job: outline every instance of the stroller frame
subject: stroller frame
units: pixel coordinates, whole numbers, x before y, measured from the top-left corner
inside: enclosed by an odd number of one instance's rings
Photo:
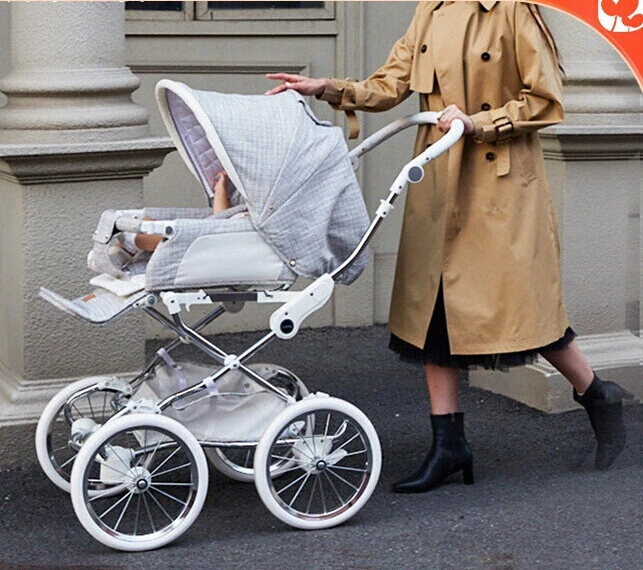
[[[51,401],[39,421],[36,436],[37,456],[46,474],[57,486],[71,493],[73,506],[81,523],[93,537],[112,548],[129,551],[147,550],[165,545],[184,533],[198,516],[207,492],[207,467],[201,446],[218,469],[239,481],[254,481],[264,503],[280,520],[299,528],[329,528],[350,519],[369,499],[377,483],[381,466],[381,452],[377,435],[368,418],[353,405],[322,393],[311,394],[294,373],[276,366],[268,379],[246,362],[275,339],[293,339],[308,316],[325,305],[333,293],[336,278],[359,257],[403,190],[424,178],[423,166],[456,144],[465,129],[461,121],[454,121],[448,133],[401,169],[356,248],[340,266],[318,278],[301,291],[289,291],[289,284],[273,290],[245,290],[206,289],[147,292],[114,318],[138,307],[177,336],[148,361],[139,375],[128,381],[116,378],[88,378],[68,387]],[[259,441],[209,438],[197,438],[184,426],[161,412],[182,409],[199,394],[207,393],[202,399],[218,396],[217,384],[231,372],[238,372],[283,403],[283,409],[265,430]],[[185,481],[166,485],[183,485],[188,491],[177,514],[168,514],[166,507],[159,505],[171,522],[158,531],[153,522],[147,535],[137,535],[141,498],[152,486],[153,476],[171,459],[165,458],[153,472],[150,463],[168,448],[186,457]],[[221,366],[201,380],[157,401],[135,398],[136,392],[155,372],[168,354],[183,344],[191,344]],[[246,302],[281,304],[270,316],[270,331],[238,355],[226,353],[199,332],[226,312],[238,312]],[[296,507],[299,493],[310,477],[323,474],[327,468],[337,466],[350,455],[360,458],[359,467],[349,467],[337,478],[352,488],[346,501],[330,480],[332,490],[341,504],[330,508],[320,486],[321,499],[316,498],[314,485],[306,507]],[[348,154],[355,170],[359,167],[359,158],[402,130],[412,126],[437,123],[438,115],[430,111],[407,116],[374,133]],[[122,217],[115,221],[116,230],[172,236],[172,221],[151,221]],[[52,431],[62,417],[67,425],[68,446],[76,455],[62,463],[53,455]],[[103,413],[100,422],[83,419],[82,406],[92,408],[91,396],[103,393]],[[193,305],[207,305],[220,304],[190,327],[181,315]],[[133,534],[118,531],[130,501],[139,501]],[[276,477],[295,470],[304,470],[304,475],[283,487],[275,484]],[[246,466],[227,458],[222,450],[246,450]],[[117,496],[119,492],[127,492],[100,516],[93,505]],[[106,524],[110,511],[118,512],[125,497],[129,497],[118,521]],[[113,443],[127,437],[140,443],[136,450]],[[289,503],[281,499],[292,488],[300,488]],[[170,319],[156,308],[160,302],[168,309]],[[354,483],[346,479],[355,471],[361,478]],[[248,469],[247,460],[254,451],[254,466]],[[119,464],[127,465],[127,475],[113,475],[123,469]],[[282,378],[282,386],[270,381],[276,375]],[[362,447],[351,452],[353,441],[361,442]],[[148,431],[158,434],[148,440]],[[277,451],[288,445],[288,453]],[[145,457],[144,463],[131,464]],[[109,393],[109,409],[105,403]]]
[[[300,292],[280,291],[267,291],[245,292],[200,290],[196,292],[161,293],[160,297],[167,307],[173,319],[173,323],[152,307],[158,300],[151,294],[146,301],[145,312],[190,342],[224,366],[215,374],[194,387],[175,394],[158,404],[161,411],[177,399],[183,398],[206,388],[208,382],[214,382],[229,370],[238,368],[261,385],[282,399],[283,395],[257,374],[242,364],[275,338],[290,339],[296,335],[302,322],[311,314],[323,306],[332,295],[334,279],[349,267],[365,249],[382,221],[393,208],[393,204],[410,183],[419,183],[424,175],[423,166],[443,153],[458,141],[464,131],[462,121],[455,121],[451,130],[441,139],[405,166],[400,172],[390,188],[386,199],[382,200],[368,229],[350,256],[335,270],[319,278]],[[244,303],[253,301],[259,303],[285,303],[270,319],[271,331],[239,356],[227,354],[185,324],[180,316],[181,306],[185,305],[186,309],[195,304],[230,303]],[[422,112],[401,119],[379,130],[348,154],[356,170],[360,157],[404,129],[422,124],[437,124],[437,114],[433,112]],[[138,220],[127,219],[116,221],[116,227],[124,231],[146,231],[146,223]],[[208,323],[224,313],[218,309],[206,318]],[[169,223],[159,222],[166,229]]]

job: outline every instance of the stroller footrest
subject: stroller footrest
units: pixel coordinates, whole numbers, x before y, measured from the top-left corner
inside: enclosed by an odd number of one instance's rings
[[[105,289],[98,288],[85,296],[69,300],[56,293],[45,288],[40,288],[39,296],[61,310],[71,315],[82,319],[93,324],[101,325],[106,324],[115,318],[122,315],[137,306],[141,300],[145,299],[147,294],[144,290],[125,297],[119,296]]]

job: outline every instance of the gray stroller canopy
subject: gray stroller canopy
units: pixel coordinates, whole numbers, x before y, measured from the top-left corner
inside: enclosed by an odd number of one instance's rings
[[[194,90],[179,82],[161,80],[156,87],[156,97],[166,126],[186,164],[201,183],[207,195],[212,198],[214,183],[220,171],[225,169],[234,187],[231,193],[232,204],[245,201],[255,230],[299,276],[315,278],[334,269],[343,262],[356,247],[368,226],[369,220],[360,189],[351,166],[342,130],[317,119],[302,97],[292,90],[274,96],[226,94]],[[366,250],[337,280],[348,284],[359,276],[367,261]]]

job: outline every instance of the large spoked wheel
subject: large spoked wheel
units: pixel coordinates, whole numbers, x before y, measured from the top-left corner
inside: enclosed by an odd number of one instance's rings
[[[95,539],[112,548],[125,551],[144,551],[161,547],[181,536],[196,519],[203,506],[208,487],[208,470],[205,456],[195,437],[181,424],[164,416],[149,414],[133,414],[111,420],[88,439],[78,454],[71,475],[71,496],[74,509],[81,524]],[[92,495],[88,491],[99,486],[104,487],[104,493]]]
[[[75,421],[82,420],[85,434],[99,427],[115,414],[120,394],[117,390],[106,390],[97,388],[100,378],[90,377],[74,382],[56,394],[47,405],[38,421],[35,438],[36,454],[42,470],[55,485],[66,492],[70,492],[70,480],[72,468],[82,441],[72,441],[72,426]],[[77,396],[68,405],[68,400]]]
[[[255,456],[255,482],[259,495],[266,506],[277,518],[294,527],[304,529],[324,529],[343,523],[359,511],[373,494],[381,469],[381,449],[377,433],[367,416],[353,405],[340,399],[323,396],[311,396],[285,409],[268,428],[258,444]],[[275,461],[284,459],[293,460],[291,467],[278,478],[271,478],[270,467]]]
[[[209,460],[217,470],[226,476],[234,480],[247,483],[254,482],[254,466],[255,447],[241,448],[206,447],[204,450]],[[278,368],[273,376],[267,379],[274,385],[289,395],[299,400],[309,395],[309,391],[301,379],[291,372],[283,368]],[[292,465],[289,460],[275,460],[271,467],[271,477],[277,477]],[[256,371],[261,374],[263,371],[257,369]]]

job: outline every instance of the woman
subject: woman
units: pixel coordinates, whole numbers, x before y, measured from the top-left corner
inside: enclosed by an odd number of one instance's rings
[[[362,82],[308,78],[286,74],[271,74],[267,77],[284,82],[267,93],[271,94],[290,89],[325,100],[338,110],[385,111],[417,92],[422,110],[440,111],[438,128],[420,127],[416,141],[415,156],[449,130],[453,119],[463,120],[467,137],[427,167],[424,182],[410,187],[406,205],[390,313],[391,347],[403,357],[423,362],[430,396],[433,445],[418,472],[393,486],[396,492],[424,492],[440,484],[448,476],[463,470],[466,483],[473,483],[471,452],[464,435],[463,416],[458,407],[459,371],[473,365],[502,369],[530,362],[539,352],[572,383],[575,398],[587,411],[598,442],[595,467],[607,470],[626,443],[622,412],[623,389],[611,382],[603,382],[595,375],[574,339],[562,300],[557,231],[537,129],[563,120],[562,89],[555,44],[536,6],[518,2],[420,2],[407,33],[394,45],[386,64]]]

